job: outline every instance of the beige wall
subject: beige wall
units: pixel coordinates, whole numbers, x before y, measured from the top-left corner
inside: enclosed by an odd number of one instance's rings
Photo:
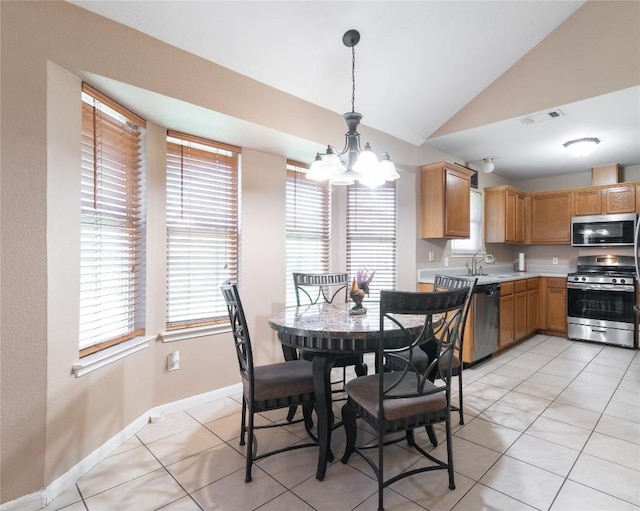
[[[1,138],[0,295],[1,304],[0,413],[0,504],[36,493],[51,484],[151,408],[232,384],[237,381],[229,334],[169,343],[155,341],[146,349],[78,379],[71,375],[71,365],[77,357],[77,295],[78,237],[72,226],[77,225],[79,130],[79,75],[94,74],[184,101],[288,136],[287,140],[297,140],[321,144],[345,131],[342,117],[244,77],[72,5],[58,1],[28,2],[0,1],[1,103]],[[207,135],[243,147],[241,284],[260,363],[282,356],[272,332],[266,327],[266,317],[284,303],[284,160],[296,148],[247,145],[241,131],[232,139]],[[399,183],[398,288],[413,289],[417,266],[422,267],[430,245],[445,251],[446,245],[417,239],[418,180],[411,171],[420,164],[453,158],[415,147],[363,126],[360,133],[376,147],[384,147],[405,170]],[[159,333],[164,325],[164,152],[164,125],[150,123],[147,130],[149,274],[162,277],[148,279],[147,333]],[[516,113],[498,82],[496,94],[487,88],[472,111],[499,107],[496,120],[536,110],[540,99],[532,95]],[[616,5],[623,18],[617,26],[604,25],[626,37],[637,10],[637,1]],[[534,54],[508,72],[520,80],[529,76],[522,67],[535,66],[536,73],[550,63]],[[600,24],[601,3],[588,2],[579,12],[578,23]],[[182,370],[170,373],[163,371],[167,353],[179,348]],[[572,46],[566,37],[580,37],[572,22],[567,33],[555,38],[555,44]],[[344,267],[344,245],[334,246],[334,269]],[[631,70],[618,70],[614,59],[604,68],[620,75],[621,89]],[[335,218],[334,233],[339,241],[344,233],[344,218]],[[481,187],[501,184],[496,176],[481,177]],[[344,192],[335,191],[337,208],[344,208]],[[502,246],[498,259],[507,259],[512,249]],[[637,42],[637,27],[628,44]],[[190,80],[175,80],[178,75],[190,76]]]
[[[265,86],[64,2],[4,2],[0,2],[2,83],[1,138],[2,199],[1,230],[1,333],[0,504],[31,496],[43,498],[43,491],[152,408],[237,383],[232,343],[228,334],[168,343],[153,340],[148,348],[77,379],[70,368],[77,359],[78,305],[78,207],[79,203],[80,75],[94,74],[162,94],[287,135],[284,139],[322,143],[345,131],[342,117]],[[282,358],[280,346],[266,323],[267,316],[284,304],[285,284],[284,184],[286,156],[296,148],[276,146],[252,148],[239,132],[234,140],[224,139],[224,133],[214,138],[242,146],[242,179],[241,286],[259,363]],[[147,334],[156,335],[164,326],[164,127],[150,122],[147,128],[148,204],[148,243]],[[415,197],[411,169],[420,163],[420,149],[365,127],[360,132],[377,147],[388,149],[400,166],[408,169],[399,185],[401,269],[398,276],[399,286],[413,284],[415,273]],[[179,348],[182,369],[168,374],[164,369],[167,353]],[[338,240],[344,233],[344,220],[338,217],[333,231]],[[334,251],[336,269],[344,266],[341,244]],[[344,204],[343,193],[336,190],[338,208]],[[191,76],[190,80],[175,80],[180,73]]]
[[[640,31],[638,25],[640,18],[640,1],[588,1],[555,30],[435,132],[430,136],[435,137],[512,118],[638,85],[640,81],[640,63],[637,58],[637,52],[640,45]]]

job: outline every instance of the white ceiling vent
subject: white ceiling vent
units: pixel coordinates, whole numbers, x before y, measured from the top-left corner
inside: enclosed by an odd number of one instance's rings
[[[542,122],[551,120],[565,115],[561,110],[558,109],[554,110],[541,113],[533,114],[520,119],[518,120],[524,125],[529,125]]]

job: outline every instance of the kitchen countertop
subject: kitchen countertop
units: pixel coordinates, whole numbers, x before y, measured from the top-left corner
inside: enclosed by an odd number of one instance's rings
[[[568,273],[575,271],[575,267],[556,265],[531,265],[526,272],[520,272],[514,271],[512,265],[491,265],[483,267],[485,275],[478,275],[478,284],[498,283],[538,277],[555,277],[566,278]],[[463,277],[468,276],[466,267],[448,267],[446,268],[436,268],[422,269],[418,271],[418,283],[433,283],[435,274],[443,274]]]

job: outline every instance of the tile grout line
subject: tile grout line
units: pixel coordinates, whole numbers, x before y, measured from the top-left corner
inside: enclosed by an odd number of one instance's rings
[[[543,468],[539,467],[528,462],[525,462],[516,458],[514,458],[508,455],[507,452],[511,446],[517,442],[522,437],[535,421],[533,421],[529,426],[522,431],[515,430],[512,428],[508,428],[507,426],[503,426],[501,427],[505,427],[514,431],[518,431],[520,433],[517,439],[515,439],[505,451],[499,453],[500,455],[493,464],[489,467],[483,473],[480,477],[481,480],[504,456],[508,457],[508,458],[516,460],[526,464],[530,466],[544,471],[554,475],[557,476],[559,475],[555,473]],[[563,477],[561,476],[558,477],[562,477],[562,481],[561,484],[553,498],[548,508],[546,509],[550,509],[560,492],[565,483],[568,478],[569,474],[573,468],[580,454],[578,454],[571,469],[567,472],[567,475]],[[527,381],[530,378],[537,373],[544,367],[552,361],[558,358],[559,355],[568,349],[569,349],[569,346],[552,357],[551,359],[538,369],[531,375],[523,381]],[[557,398],[562,392],[556,396],[542,411],[537,414],[537,416],[536,420],[540,418],[547,409],[554,403],[555,403]],[[472,487],[476,484],[480,484],[488,487],[495,491],[497,491],[507,496],[520,502],[522,502],[518,499],[510,495],[508,495],[490,486],[485,485],[480,482],[480,480],[478,480]],[[531,352],[531,350],[543,343],[547,340],[551,338],[551,336],[549,336],[544,340],[536,344],[535,346],[524,352],[525,353]],[[567,388],[584,369],[584,367],[578,374],[570,380],[569,381],[568,385],[564,387],[563,391]],[[480,415],[490,407],[486,407],[488,408],[479,413],[475,418],[482,420],[486,420],[480,417]],[[504,395],[510,394],[509,393],[515,390],[513,389],[505,389],[509,391]],[[499,368],[498,367],[486,374],[491,374],[492,373]],[[500,424],[495,423],[491,421],[485,421],[487,422],[501,426]],[[505,396],[502,396],[501,398],[495,401],[494,402],[495,405],[496,403]],[[508,363],[507,363],[501,365],[508,365]],[[530,505],[524,502],[523,502],[526,505]],[[532,352],[536,355],[538,353]],[[545,355],[547,355],[543,353],[539,354]],[[588,363],[584,366],[587,367]],[[515,408],[514,408],[514,410],[519,410]],[[586,441],[583,447],[583,449],[585,444],[586,446]],[[537,382],[532,382],[535,383],[539,383]],[[579,452],[582,453],[582,450]],[[546,373],[542,373],[540,374],[544,374]],[[488,375],[485,375],[482,377],[486,376]],[[513,357],[516,358],[518,357]],[[481,383],[483,382],[478,382]],[[489,385],[491,384],[486,384]],[[499,388],[501,387],[496,387]],[[507,406],[509,405],[504,405]],[[474,443],[476,442],[471,442]],[[480,444],[475,444],[478,445]]]
[[[146,443],[142,442],[144,446],[147,450],[158,462],[165,471],[176,483],[194,503],[201,511],[205,511],[203,509],[193,497],[187,490],[176,478],[160,460],[149,448]],[[180,497],[174,501],[164,504],[161,508],[157,508],[160,510],[164,507],[177,501],[185,497]],[[181,459],[177,461],[182,461]],[[182,458],[187,459],[188,458]]]
[[[578,455],[573,463],[566,476],[564,476],[561,484],[548,509],[550,509],[560,493],[565,484],[568,479],[569,481],[569,475],[575,466],[581,454],[585,454],[589,455],[588,453],[584,453],[584,449],[595,431],[595,429],[604,414],[604,410],[606,410],[606,408],[610,403],[615,393],[618,389],[623,377],[628,372],[631,365],[636,355],[634,355],[628,363],[623,376],[620,379],[620,380],[611,394],[602,412],[599,412],[599,417],[594,426],[589,430],[586,428],[580,428],[589,431],[589,436],[585,442],[580,450]],[[604,349],[604,345],[586,364],[570,381],[568,385],[564,388],[562,392],[555,397],[551,402],[538,416],[538,418],[542,417],[543,413],[554,403],[556,402],[558,397],[570,386],[580,374],[582,374],[598,355],[602,353]],[[539,373],[539,371],[554,360],[559,358],[562,360],[574,360],[572,359],[565,359],[559,356],[570,348],[569,346],[552,357],[552,359],[550,360],[537,370],[528,378],[525,381],[532,377],[534,374]],[[570,480],[575,483],[580,484],[586,487],[618,499],[623,501],[628,503],[628,501],[618,496],[612,495],[606,492],[582,483],[576,481]],[[559,475],[550,471],[527,462],[523,462],[522,460],[517,460],[539,469],[544,470],[555,475]],[[526,432],[530,428],[533,423],[531,423],[511,445],[518,441]],[[496,461],[492,466],[496,464],[502,457],[502,456],[506,456],[512,459],[516,459],[518,458],[513,458],[507,454],[508,448]],[[605,461],[627,468],[623,465],[611,461],[604,458],[599,458],[598,456],[594,456]],[[574,426],[576,424],[567,423],[560,420],[560,422]],[[594,410],[585,409],[578,407],[574,407],[583,410],[592,411]],[[526,350],[525,353],[529,352],[536,347],[535,346],[529,350]],[[488,470],[483,473],[483,477],[491,468],[491,466]],[[535,345],[538,346],[546,341],[543,341]],[[557,403],[562,405],[565,403],[559,402]],[[515,389],[510,389],[508,393]],[[553,376],[558,376],[553,374],[549,374]],[[586,371],[587,375],[590,371]],[[480,413],[476,418],[479,418]],[[506,363],[502,365],[509,365]],[[540,374],[546,374],[545,372]],[[617,438],[616,436],[611,438]],[[555,445],[561,445],[560,443]],[[571,405],[565,405],[568,406],[573,406]],[[513,499],[514,497],[509,496]],[[550,441],[552,443],[556,443],[551,441]],[[489,374],[494,371],[491,371]],[[542,354],[544,353],[539,353]],[[593,373],[596,374],[598,373]],[[536,383],[538,382],[533,382]],[[593,384],[596,385],[598,384]],[[600,386],[602,385],[597,385]],[[482,413],[485,411],[481,412]],[[490,422],[492,421],[487,421]],[[493,423],[496,424],[498,423]],[[507,426],[502,426],[505,427]],[[513,428],[508,428],[511,429]]]

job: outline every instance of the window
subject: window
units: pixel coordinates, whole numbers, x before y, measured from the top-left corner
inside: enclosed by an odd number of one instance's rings
[[[80,254],[81,264],[79,345],[81,357],[144,334],[144,295],[145,273],[143,200],[144,173],[141,163],[142,131],[146,122],[85,84],[83,85],[82,102],[81,173],[81,217]]]
[[[469,256],[482,249],[483,238],[482,233],[482,217],[483,209],[481,192],[471,191],[470,202],[470,238],[466,239],[454,239],[451,243],[451,255]]]
[[[206,326],[228,321],[227,309],[219,288],[220,283],[228,279],[238,282],[238,193],[240,148],[234,147],[180,133],[169,131],[167,141],[167,328],[172,330],[184,328]]]
[[[366,300],[379,300],[379,293],[381,289],[396,289],[396,218],[397,214],[395,182],[389,182],[378,188],[368,188],[358,183],[347,188],[347,271],[352,279],[360,268],[366,268],[370,271],[376,272],[370,287],[370,295]]]
[[[296,300],[292,272],[319,273],[330,272],[330,221],[331,199],[329,185],[325,183],[320,183],[307,179],[305,175],[307,168],[304,164],[290,161],[287,164],[286,204],[286,305],[296,305]]]

